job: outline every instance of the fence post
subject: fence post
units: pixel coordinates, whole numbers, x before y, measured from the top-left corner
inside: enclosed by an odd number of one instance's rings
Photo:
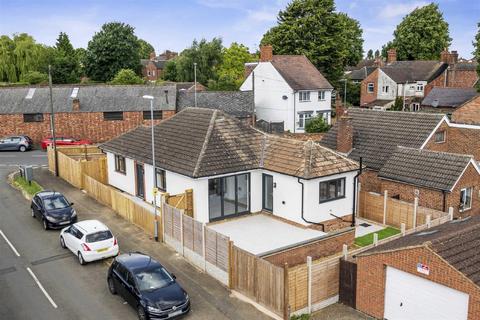
[[[308,314],[311,314],[312,298],[312,258],[311,256],[307,256],[307,285],[308,309]]]
[[[284,266],[284,318],[285,320],[289,320],[290,319],[290,315],[289,298],[289,283],[288,278],[289,280],[288,269],[288,263],[285,263]]]
[[[161,198],[161,228],[162,238],[161,236],[162,242],[166,243],[165,242],[165,209],[164,200],[162,196]]]
[[[385,190],[384,193],[384,203],[383,220],[383,225],[387,224],[386,223],[387,208],[388,194],[388,190]]]
[[[202,223],[202,236],[203,250],[204,268],[205,272],[207,270],[206,249],[206,227],[205,223]]]
[[[450,222],[451,221],[453,220],[453,207],[449,207],[448,212]]]
[[[426,216],[426,222],[427,228],[430,228],[431,226],[431,216],[430,214]]]
[[[228,279],[229,281],[229,287],[230,289],[234,289],[234,278],[233,271],[234,273],[233,254],[233,241],[229,240],[228,242],[229,248],[228,246],[229,257],[228,255],[229,263],[228,273],[229,275]]]
[[[182,256],[184,256],[184,232],[183,217],[184,215],[183,210],[180,210],[180,224],[181,238]]]
[[[377,246],[378,244],[378,233],[374,233],[373,236],[373,242],[374,246]]]
[[[357,217],[360,217],[359,208],[360,210],[360,204],[361,188],[361,184],[362,183],[358,182],[357,195],[356,195],[355,212]]]
[[[402,236],[405,236],[406,232],[406,227],[405,223],[401,223],[401,230]]]
[[[417,225],[417,218],[418,202],[418,197],[416,196],[414,200],[414,206],[413,223],[413,229],[415,229]]]
[[[345,260],[347,260],[348,256],[348,246],[347,244],[343,244],[342,251],[343,255]]]

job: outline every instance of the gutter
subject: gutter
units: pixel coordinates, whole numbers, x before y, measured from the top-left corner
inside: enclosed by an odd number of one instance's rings
[[[360,157],[360,168],[357,174],[355,175],[353,185],[353,203],[352,218],[352,222],[351,226],[354,227],[355,227],[356,223],[356,207],[357,209],[356,203],[357,205],[356,197],[357,191],[358,177],[361,175],[362,171],[362,157]]]
[[[301,198],[301,216],[302,220],[308,223],[321,226],[322,228],[322,232],[325,232],[325,226],[323,223],[313,222],[306,219],[305,220],[304,213],[304,184],[305,183],[301,182],[301,178],[298,178],[297,182],[302,185]]]

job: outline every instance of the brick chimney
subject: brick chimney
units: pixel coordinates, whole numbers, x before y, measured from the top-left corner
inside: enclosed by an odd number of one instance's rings
[[[380,57],[376,57],[374,60],[373,66],[376,67],[382,67],[384,66],[384,62],[381,56]]]
[[[345,111],[342,116],[338,120],[337,143],[337,151],[341,153],[348,154],[352,150],[353,146],[353,124],[352,117],[349,116],[347,111]]]
[[[339,119],[345,114],[346,110],[345,110],[342,102],[341,99],[340,95],[337,93],[335,100],[335,106],[336,118]]]
[[[151,52],[150,55],[150,60],[152,60],[152,61],[156,59],[156,55],[155,52]]]
[[[393,63],[393,62],[397,61],[397,53],[395,48],[392,48],[387,51],[387,64]]]
[[[449,64],[456,64],[458,61],[458,56],[459,56],[457,51],[455,50],[456,51],[451,51],[449,60]]]
[[[260,62],[268,62],[272,61],[273,57],[273,49],[271,45],[263,45],[265,46],[260,46]]]
[[[74,98],[72,102],[72,109],[75,113],[76,112],[80,111],[80,102],[78,98]]]
[[[441,53],[440,56],[440,61],[445,63],[449,63],[449,60],[450,54],[446,47]]]

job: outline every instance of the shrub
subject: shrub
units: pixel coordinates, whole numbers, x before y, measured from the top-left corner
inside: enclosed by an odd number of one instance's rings
[[[305,127],[305,131],[308,133],[319,133],[328,131],[330,127],[327,123],[323,118],[322,115],[318,115],[308,120]]]
[[[21,76],[20,80],[23,82],[30,84],[44,84],[48,83],[48,76],[47,74],[36,71],[29,71]]]
[[[140,84],[144,84],[145,81],[134,72],[133,70],[129,69],[121,69],[115,76],[113,80],[109,83],[114,84],[125,85]]]

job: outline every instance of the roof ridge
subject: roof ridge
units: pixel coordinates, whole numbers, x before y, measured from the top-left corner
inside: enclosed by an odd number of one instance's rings
[[[411,147],[397,146],[397,149],[404,149],[408,150],[417,151],[420,153],[426,153],[441,154],[455,156],[459,158],[463,158],[474,159],[474,156],[469,154],[463,154],[448,152],[441,151],[435,150],[423,149],[413,148]]]
[[[263,136],[261,147],[260,160],[259,167],[262,168],[264,167],[265,154],[266,148],[267,136],[265,133]]]
[[[200,168],[201,161],[202,161],[212,133],[215,122],[217,116],[218,110],[214,110],[212,114],[205,138],[204,142],[203,143],[202,148],[197,159],[197,161],[194,169],[193,176],[194,177],[198,176],[198,175]]]
[[[313,149],[314,145],[312,140],[308,140],[306,144],[305,143],[306,149],[306,153],[305,160],[306,164],[307,164],[308,161],[308,165],[306,165],[305,164],[305,169],[304,176],[306,177],[310,177],[311,170],[312,164]]]

